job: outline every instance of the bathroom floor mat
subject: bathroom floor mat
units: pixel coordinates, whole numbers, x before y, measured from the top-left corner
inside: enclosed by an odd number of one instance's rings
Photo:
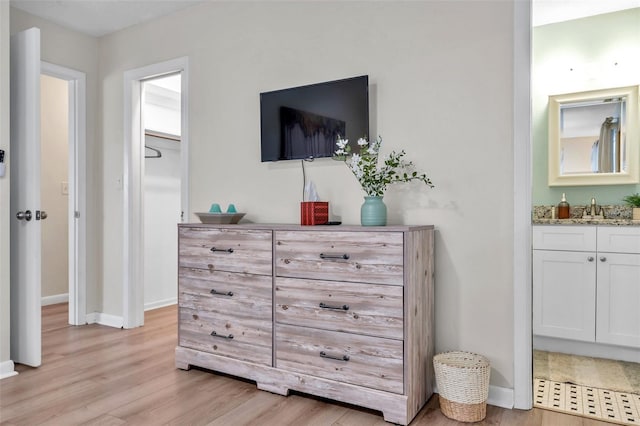
[[[546,351],[534,350],[534,377],[561,383],[569,383],[626,393],[640,394],[640,362],[630,362],[610,359],[598,358]]]
[[[640,394],[617,392],[586,386],[575,385],[568,383],[562,383],[541,379],[534,379],[534,407],[551,410],[623,425],[640,425]]]

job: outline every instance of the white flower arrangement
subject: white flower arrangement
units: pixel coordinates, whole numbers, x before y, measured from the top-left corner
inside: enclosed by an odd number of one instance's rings
[[[351,153],[351,148],[346,139],[338,138],[334,158],[345,162],[360,184],[367,196],[383,196],[389,184],[417,180],[424,182],[428,187],[435,187],[425,173],[420,174],[413,170],[414,166],[412,162],[402,159],[406,154],[404,150],[397,152],[393,151],[383,159],[383,165],[378,168],[378,161],[382,138],[380,137],[371,143],[366,138],[361,138],[356,142],[360,148],[360,153]]]

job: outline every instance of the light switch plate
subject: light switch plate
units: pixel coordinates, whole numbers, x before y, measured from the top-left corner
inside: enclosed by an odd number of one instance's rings
[[[64,182],[64,180],[61,184],[61,191],[62,195],[68,195],[68,182]]]

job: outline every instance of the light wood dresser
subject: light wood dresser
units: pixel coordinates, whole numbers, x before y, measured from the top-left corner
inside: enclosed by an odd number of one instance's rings
[[[176,366],[182,369],[197,366],[256,381],[258,389],[286,395],[293,390],[382,411],[385,421],[407,425],[432,395],[434,234],[433,226],[406,226],[362,227],[356,226],[230,225],[181,224],[179,228],[179,340],[176,350]]]

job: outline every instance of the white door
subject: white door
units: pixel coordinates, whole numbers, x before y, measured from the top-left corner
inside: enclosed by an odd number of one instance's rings
[[[11,189],[11,238],[11,359],[15,362],[35,367],[41,364],[41,263],[40,158],[40,29],[33,28],[11,36],[10,56],[11,66],[11,141],[10,149]]]

